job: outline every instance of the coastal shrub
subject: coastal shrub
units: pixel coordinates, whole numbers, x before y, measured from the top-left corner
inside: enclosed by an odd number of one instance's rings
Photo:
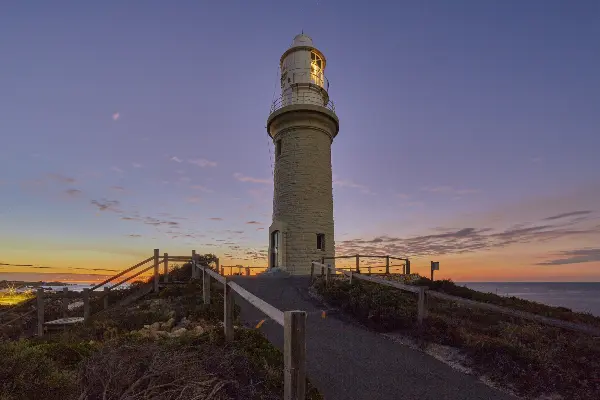
[[[73,398],[77,390],[77,362],[69,362],[65,359],[60,357],[61,353],[67,352],[72,349],[67,345],[58,344],[54,347],[49,347],[45,345],[32,343],[28,341],[20,341],[16,342],[0,342],[0,396],[0,400],[37,400],[41,398],[52,400],[61,400]]]
[[[512,297],[502,296],[492,293],[486,293],[478,291],[456,284],[451,280],[437,280],[432,282],[430,279],[422,277],[414,283],[420,286],[425,286],[429,289],[455,296],[514,309],[558,319],[600,327],[600,318],[589,313],[579,312],[574,312],[569,308],[552,306],[511,296]],[[394,280],[394,275],[390,275],[389,278]]]
[[[485,310],[475,309],[453,302],[428,298],[428,316],[424,321],[423,330],[416,325],[416,296],[411,293],[369,282],[355,281],[350,285],[346,279],[332,279],[327,287],[323,279],[318,279],[314,285],[315,290],[330,304],[352,315],[367,326],[380,331],[400,331],[421,341],[451,346],[459,349],[468,356],[472,370],[479,375],[485,375],[493,381],[513,388],[521,395],[529,398],[556,393],[570,399],[597,399],[600,392],[600,340],[590,335],[539,324],[534,322]],[[462,288],[449,281],[436,281],[430,287],[446,293],[479,301],[486,299],[496,301],[493,296]],[[502,298],[502,305],[513,308],[510,298]],[[516,304],[530,312],[532,308],[519,300]],[[432,284],[429,280],[420,280],[418,284]]]

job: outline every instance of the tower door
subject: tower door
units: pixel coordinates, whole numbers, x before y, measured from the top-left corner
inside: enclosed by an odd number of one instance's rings
[[[271,251],[270,258],[271,256],[271,261],[270,263],[271,267],[280,267],[279,258],[281,238],[280,232],[281,231],[277,230],[271,233]]]

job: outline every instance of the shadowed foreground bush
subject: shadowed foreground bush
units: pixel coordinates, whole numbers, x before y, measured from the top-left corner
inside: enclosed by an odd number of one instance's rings
[[[322,278],[315,282],[315,289],[329,303],[352,315],[364,324],[378,331],[398,331],[426,341],[456,347],[468,356],[472,370],[477,374],[487,376],[495,382],[511,388],[524,397],[533,397],[543,394],[559,393],[566,399],[600,399],[600,339],[589,335],[538,324],[533,322],[488,311],[475,309],[436,299],[428,299],[428,314],[421,332],[416,325],[416,295],[381,285],[355,280],[351,286],[347,280],[333,279],[327,289]],[[446,282],[444,292],[456,295],[456,291]],[[506,298],[503,305],[510,307],[510,301]]]
[[[213,285],[210,305],[203,305],[199,282],[165,289],[159,294],[125,308],[118,308],[93,316],[88,324],[38,338],[16,342],[0,341],[0,400],[162,400],[229,399],[269,400],[283,398],[283,354],[257,331],[236,328],[234,342],[226,342],[220,324],[223,314],[223,295],[221,286]],[[145,325],[171,320],[180,321],[184,319],[203,326],[199,334],[190,330],[180,336],[143,337],[140,332]],[[307,399],[321,399],[320,395],[309,386]]]

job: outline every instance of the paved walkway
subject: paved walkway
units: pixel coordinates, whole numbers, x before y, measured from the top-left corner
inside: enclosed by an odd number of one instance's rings
[[[252,293],[282,310],[304,310],[309,312],[307,324],[307,368],[309,379],[328,400],[364,399],[373,400],[415,399],[424,400],[450,400],[455,399],[468,400],[515,399],[510,396],[490,388],[472,377],[454,370],[445,364],[421,352],[395,342],[339,316],[331,315],[324,319],[319,315],[320,305],[308,295],[308,278],[288,278],[263,276],[259,277],[234,277],[235,281]],[[266,321],[260,329],[278,347],[283,348],[283,328],[272,321]],[[242,307],[242,321],[254,324],[263,318],[263,314],[238,297],[235,302]]]

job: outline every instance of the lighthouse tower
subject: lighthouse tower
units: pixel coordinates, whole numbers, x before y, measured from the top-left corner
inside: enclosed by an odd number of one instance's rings
[[[295,37],[290,48],[283,53],[280,60],[281,96],[273,102],[267,124],[267,131],[275,146],[274,175],[274,191],[272,223],[269,229],[269,268],[278,267],[294,275],[309,275],[311,262],[335,255],[332,184],[331,145],[339,130],[339,122],[328,93],[329,84],[325,76],[326,58],[313,44],[312,39],[301,33]]]

